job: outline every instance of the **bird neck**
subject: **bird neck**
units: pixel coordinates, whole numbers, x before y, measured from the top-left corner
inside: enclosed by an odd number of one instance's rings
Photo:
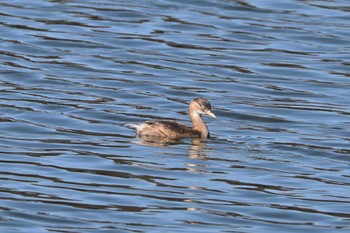
[[[207,138],[208,136],[208,129],[205,123],[201,117],[198,113],[194,111],[190,111],[190,117],[192,124],[192,129],[199,132],[201,136],[201,138]]]

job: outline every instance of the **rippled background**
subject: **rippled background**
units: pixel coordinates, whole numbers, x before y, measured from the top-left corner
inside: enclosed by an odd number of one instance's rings
[[[120,0],[56,0],[46,1],[2,0],[0,4],[0,189],[0,232],[234,232],[350,232],[350,226],[350,119],[350,6],[347,0],[322,1],[310,0],[205,0],[201,1],[183,0],[128,1]],[[206,119],[213,139],[200,143],[187,139],[177,144],[146,144],[135,137],[133,131],[124,127],[125,123],[135,123],[151,119],[172,119],[188,124],[187,105],[194,97],[204,97],[210,100],[217,119]]]

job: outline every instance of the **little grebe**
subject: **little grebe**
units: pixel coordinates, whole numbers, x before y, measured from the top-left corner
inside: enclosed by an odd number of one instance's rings
[[[138,124],[126,124],[125,127],[136,129],[137,135],[142,136],[156,137],[163,138],[174,138],[197,137],[206,139],[210,137],[208,129],[205,123],[202,119],[201,115],[205,114],[215,118],[215,114],[211,110],[211,106],[208,100],[201,98],[196,98],[189,104],[189,113],[192,124],[192,128],[173,121],[162,120],[154,121],[148,121]]]

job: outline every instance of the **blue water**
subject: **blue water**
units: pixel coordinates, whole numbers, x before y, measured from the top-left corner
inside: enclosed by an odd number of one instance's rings
[[[0,2],[0,181],[0,232],[229,232],[350,232],[350,157],[350,67],[350,31],[349,2],[340,0],[330,1],[229,1],[225,0],[177,1],[82,1],[6,0]],[[153,119],[170,119],[189,124],[187,109],[190,101],[197,97],[205,97],[211,102],[216,119],[205,118],[213,138],[206,141],[187,139],[174,143],[148,143],[135,137],[135,133],[123,125]]]

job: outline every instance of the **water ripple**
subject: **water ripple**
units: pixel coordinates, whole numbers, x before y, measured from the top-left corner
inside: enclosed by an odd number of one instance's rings
[[[208,0],[203,2],[158,0],[150,2],[140,1],[26,1],[1,1],[0,62],[0,207],[2,232],[16,232],[20,229],[36,232],[90,232],[94,231],[115,232],[177,232],[181,229],[187,232],[297,232],[348,232],[350,228],[349,219],[349,98],[349,9],[344,1],[249,1]],[[214,120],[206,119],[213,138],[206,142],[190,139],[166,142],[142,141],[122,125],[150,119],[173,119],[188,124],[187,103],[198,95],[209,99],[218,118]]]

